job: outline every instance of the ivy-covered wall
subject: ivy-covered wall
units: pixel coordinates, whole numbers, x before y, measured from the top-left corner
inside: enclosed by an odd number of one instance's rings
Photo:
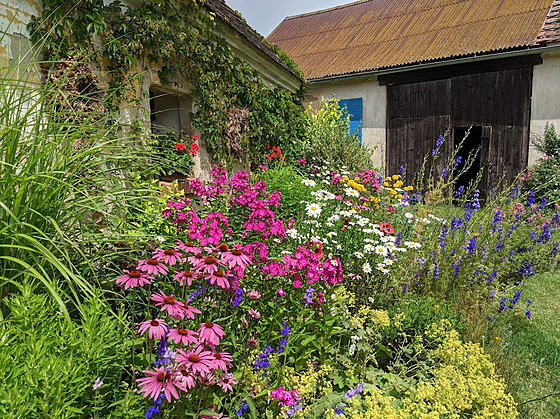
[[[252,67],[246,56],[244,61],[240,56],[251,53],[251,45],[230,22],[225,23],[215,8],[228,7],[220,1],[210,0],[208,6],[197,0],[173,0],[123,1],[83,0],[74,3],[62,0],[43,0],[42,13],[31,20],[28,28],[33,40],[43,46],[44,59],[55,61],[69,59],[90,61],[104,73],[109,87],[116,90],[113,106],[125,109],[130,120],[140,120],[143,127],[149,126],[149,89],[156,89],[192,97],[194,105],[190,123],[210,153],[205,165],[210,163],[210,157],[222,161],[250,161],[254,155],[264,151],[266,144],[278,145],[287,152],[297,146],[298,140],[304,135],[305,115],[302,103],[304,92],[301,74],[292,61],[276,50],[275,57],[281,64],[275,63],[255,46]],[[248,124],[242,124],[244,130],[229,138],[231,119],[238,109],[246,111],[237,114],[248,115]],[[270,70],[263,78],[263,69],[256,69],[255,62]],[[279,76],[279,87],[272,84],[275,72]],[[292,91],[285,88],[289,83],[300,88]]]

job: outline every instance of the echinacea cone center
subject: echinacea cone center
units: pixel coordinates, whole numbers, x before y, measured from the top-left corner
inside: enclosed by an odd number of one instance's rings
[[[195,256],[196,259],[203,259],[203,255],[201,253],[197,253]]]
[[[208,264],[213,264],[218,260],[215,257],[211,256],[207,256],[204,260],[205,264],[210,265]]]
[[[195,274],[192,273],[194,272],[188,271],[183,273],[184,277],[191,277]]]
[[[139,278],[141,275],[140,271],[136,270],[132,270],[131,272],[130,270],[129,276],[132,278]]]
[[[194,247],[196,246],[192,243],[188,242],[183,244],[185,244],[185,247]]]
[[[187,329],[179,328],[178,331],[179,334],[183,336],[187,336],[189,333],[189,331]]]
[[[152,327],[156,327],[160,325],[159,321],[155,320],[152,320],[150,323],[150,324]]]
[[[218,248],[221,252],[227,252],[229,250],[229,246],[227,244],[223,243],[224,244],[220,244]]]
[[[200,361],[200,359],[198,355],[196,354],[191,354],[190,356],[189,354],[188,360],[192,363],[196,363]]]
[[[223,271],[222,270],[218,270],[213,274],[217,277],[224,277],[225,275]]]
[[[165,379],[166,374],[163,372],[159,372],[161,373],[158,373],[156,377],[158,381],[163,382]]]
[[[236,256],[238,256],[242,255],[242,251],[238,249],[234,249],[231,253]]]
[[[211,322],[207,322],[206,324],[205,322],[205,327],[207,328],[211,328],[215,325]]]
[[[174,297],[170,296],[164,299],[164,303],[167,304],[168,304],[172,305],[176,303],[176,301]]]
[[[214,354],[215,359],[221,360],[222,358],[221,354],[219,353],[215,353],[217,354]]]
[[[168,256],[172,256],[175,255],[175,251],[176,250],[168,248],[170,249],[165,249],[164,254]]]
[[[160,263],[154,258],[152,258],[147,260],[147,264],[154,266],[156,266]]]

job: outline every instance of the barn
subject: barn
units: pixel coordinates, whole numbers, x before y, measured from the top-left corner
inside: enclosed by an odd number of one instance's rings
[[[294,59],[306,76],[312,105],[317,105],[321,98],[336,96],[350,110],[353,129],[360,129],[362,144],[375,149],[374,158],[377,165],[386,167],[388,174],[397,172],[401,164],[406,163],[409,177],[419,171],[425,155],[435,148],[439,134],[449,133],[441,149],[444,159],[449,156],[471,128],[462,151],[479,150],[475,169],[484,168],[485,176],[482,189],[496,184],[503,174],[509,181],[539,157],[531,144],[531,137],[542,134],[547,120],[560,128],[560,0],[363,0],[328,9],[287,18],[269,35],[268,40],[280,47]],[[442,164],[436,170],[443,171]]]

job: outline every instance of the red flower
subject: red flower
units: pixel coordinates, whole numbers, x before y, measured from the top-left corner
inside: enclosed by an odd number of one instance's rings
[[[187,149],[186,144],[178,142],[180,143],[176,143],[174,147],[177,150],[181,151],[185,151]]]
[[[190,154],[194,156],[197,154],[200,149],[200,148],[197,143],[192,143],[191,145],[191,149],[189,151]]]
[[[192,141],[197,141],[198,139],[198,137],[195,133],[192,138],[194,140]]]
[[[395,234],[395,230],[393,226],[389,223],[387,222],[383,222],[379,224],[380,230],[380,231],[384,233],[384,234],[393,235]]]
[[[284,156],[280,156],[279,159],[281,161],[285,160],[284,159]]]
[[[267,154],[266,157],[268,160],[272,160],[272,159],[271,155]]]
[[[272,158],[276,158],[278,156],[273,152],[271,155]]]
[[[267,144],[266,147],[268,149],[270,149],[271,145],[270,147],[270,144]]]

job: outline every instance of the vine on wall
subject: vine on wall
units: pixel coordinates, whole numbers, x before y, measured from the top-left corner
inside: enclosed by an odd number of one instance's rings
[[[116,1],[106,6],[102,0],[82,0],[75,3],[62,0],[44,0],[42,16],[32,19],[29,28],[34,41],[43,45],[45,59],[54,62],[69,58],[93,62],[100,68],[106,69],[113,89],[121,90],[120,100],[138,99],[135,92],[143,61],[153,68],[160,68],[158,75],[163,83],[170,85],[175,81],[187,81],[193,85],[192,95],[196,103],[196,110],[192,116],[192,125],[203,136],[216,159],[247,157],[229,155],[224,136],[230,110],[240,108],[249,110],[249,124],[243,135],[244,149],[253,154],[264,150],[266,144],[278,145],[287,151],[294,149],[299,139],[303,138],[306,118],[302,102],[304,95],[303,88],[295,94],[281,88],[271,88],[265,85],[255,70],[247,63],[236,57],[224,38],[217,35],[220,29],[209,12],[197,0],[151,0],[134,9]],[[286,64],[293,67],[294,63],[287,59]]]

